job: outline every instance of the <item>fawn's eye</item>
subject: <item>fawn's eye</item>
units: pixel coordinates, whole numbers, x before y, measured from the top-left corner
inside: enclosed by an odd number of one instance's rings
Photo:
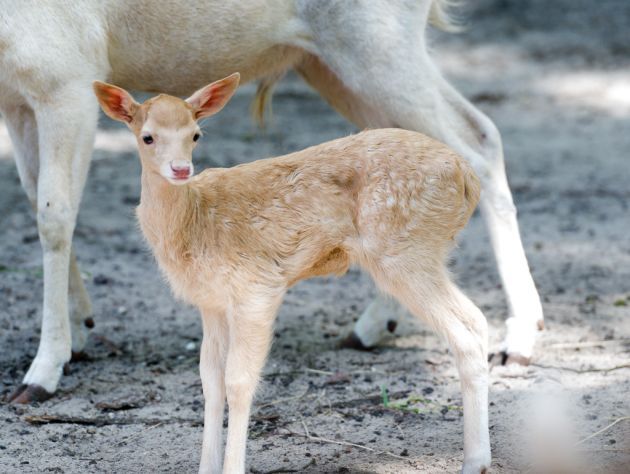
[[[152,136],[150,135],[146,135],[145,137],[144,135],[142,139],[144,143],[148,145],[152,144],[154,140]]]
[[[200,136],[200,134],[199,133],[195,133],[193,137],[193,141],[196,142],[199,140]]]

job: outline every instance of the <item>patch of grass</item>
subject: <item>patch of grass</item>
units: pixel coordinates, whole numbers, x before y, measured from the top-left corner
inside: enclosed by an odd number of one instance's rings
[[[624,307],[628,306],[628,303],[626,299],[618,299],[612,304],[617,307]]]
[[[600,299],[598,295],[592,294],[591,295],[587,295],[585,298],[585,303],[589,303],[593,304],[599,301],[600,301]]]
[[[389,409],[418,414],[423,413],[440,413],[445,414],[450,411],[462,411],[464,407],[457,405],[443,405],[437,402],[421,396],[413,394],[406,398],[394,401],[389,400],[388,391],[384,384],[381,388],[381,395],[384,407]]]
[[[385,408],[389,408],[390,404],[389,403],[388,389],[384,386],[386,385],[381,385],[381,395],[383,404]]]
[[[0,263],[0,272],[13,273],[20,273],[34,276],[39,278],[43,278],[43,267],[29,268],[9,267]]]

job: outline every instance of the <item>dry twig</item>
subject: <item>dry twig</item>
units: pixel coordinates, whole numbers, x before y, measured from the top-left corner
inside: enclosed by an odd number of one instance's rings
[[[261,376],[264,378],[271,378],[280,376],[295,375],[302,375],[306,373],[310,373],[320,375],[327,375],[329,376],[334,374],[334,372],[327,371],[323,370],[308,368],[303,368],[305,369],[286,371],[274,372],[266,373]]]
[[[628,420],[630,419],[630,416],[626,416],[618,418],[617,419],[608,425],[574,444],[574,448],[597,436],[608,430],[617,424],[623,421]]]
[[[58,414],[45,414],[43,415],[28,415],[24,417],[24,421],[35,425],[46,424],[73,424],[93,426],[118,425],[123,425],[142,424],[149,425],[166,424],[185,423],[194,426],[202,426],[204,422],[200,419],[186,418],[154,419],[148,418],[126,417],[125,418],[101,416],[93,417],[69,416]]]
[[[307,388],[302,394],[295,396],[277,399],[267,403],[261,404],[257,406],[258,410],[282,403],[290,401],[297,400],[301,399],[306,396],[310,389],[311,388]]]
[[[315,463],[315,459],[313,458],[305,465],[300,468],[296,469],[286,468],[280,468],[267,471],[259,471],[252,468],[251,471],[254,474],[272,474],[287,473],[302,472],[308,467]]]
[[[397,459],[403,460],[410,463],[410,459],[384,450],[380,451],[370,447],[346,441],[340,441],[311,435],[304,421],[301,422],[305,432],[301,433],[296,432],[287,429],[289,434],[306,438],[310,441],[333,444],[352,447],[373,452],[377,454],[384,454]]]
[[[164,424],[164,422],[160,422],[158,423],[150,426],[136,433],[117,443],[111,446],[110,448],[118,447],[119,446],[130,441],[131,440],[135,439],[149,431],[160,426]]]
[[[620,339],[601,340],[591,341],[574,342],[566,343],[559,343],[551,344],[546,347],[556,349],[576,349],[594,347],[610,345],[619,344],[630,343],[630,338],[624,338]]]
[[[606,373],[617,370],[626,368],[630,368],[630,363],[623,364],[607,368],[576,369],[571,367],[536,364],[535,363],[530,365],[544,369],[553,369],[569,371],[580,374],[585,373],[591,373],[602,372]]]
[[[163,424],[188,424],[193,427],[203,426],[203,419],[189,418],[171,418],[165,419],[161,418],[121,417],[114,417],[102,416],[92,417],[70,416],[59,414],[45,414],[41,415],[27,415],[22,419],[28,423],[36,425],[49,424],[73,424],[98,427],[109,425],[132,425],[136,424],[149,425],[151,429]],[[277,419],[279,415],[252,415],[250,419],[254,421],[268,421]]]

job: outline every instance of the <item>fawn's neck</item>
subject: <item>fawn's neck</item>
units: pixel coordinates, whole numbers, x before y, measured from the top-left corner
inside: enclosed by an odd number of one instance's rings
[[[190,246],[191,236],[194,231],[198,197],[196,193],[187,184],[179,186],[173,185],[157,173],[143,168],[141,180],[142,186],[140,204],[137,209],[137,215],[142,231],[160,261],[160,254],[176,255],[187,252]]]

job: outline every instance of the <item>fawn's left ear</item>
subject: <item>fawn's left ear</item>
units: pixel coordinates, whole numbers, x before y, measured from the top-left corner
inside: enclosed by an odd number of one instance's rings
[[[240,79],[240,73],[236,73],[208,85],[199,90],[186,100],[193,108],[195,119],[198,120],[215,114],[221,110],[229,100],[237,89]]]
[[[128,123],[132,122],[134,115],[138,109],[139,105],[128,92],[121,88],[113,85],[98,81],[94,81],[93,86],[94,92],[104,112],[112,119]]]

